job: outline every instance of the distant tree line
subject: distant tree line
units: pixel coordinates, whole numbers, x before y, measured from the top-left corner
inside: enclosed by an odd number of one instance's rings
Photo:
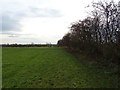
[[[71,49],[77,50],[83,52],[88,55],[91,55],[97,57],[103,57],[107,59],[112,61],[113,62],[119,62],[120,64],[120,0],[116,5],[116,3],[112,1],[110,2],[104,2],[92,3],[92,5],[94,9],[91,16],[84,19],[85,20],[80,20],[76,22],[72,23],[69,33],[65,34],[62,39],[57,42],[58,46],[63,46],[68,48]]]
[[[1,44],[0,46],[3,47],[49,47],[56,46],[56,44],[35,44],[31,43],[33,44]]]

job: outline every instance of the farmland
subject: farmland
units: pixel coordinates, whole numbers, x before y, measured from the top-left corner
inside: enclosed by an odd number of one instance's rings
[[[64,49],[56,47],[4,47],[2,50],[2,78],[3,88],[102,88],[113,88],[118,87],[118,80],[117,76],[108,73],[104,73],[104,71],[103,69],[95,68],[97,67],[93,65],[90,62],[83,60],[82,56],[79,58],[65,51]]]

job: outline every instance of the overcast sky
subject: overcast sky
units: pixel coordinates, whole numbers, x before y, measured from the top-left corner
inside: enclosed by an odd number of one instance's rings
[[[0,21],[0,30],[1,28],[0,35],[0,39],[3,41],[0,41],[0,43],[42,43],[57,43],[57,41],[63,37],[69,30],[70,25],[71,23],[79,20],[84,18],[89,14],[87,13],[90,9],[84,7],[88,6],[92,1],[96,2],[99,0],[1,0],[0,2],[0,6],[2,6],[2,8],[0,10],[0,16],[1,14]],[[119,0],[114,0],[117,1]]]

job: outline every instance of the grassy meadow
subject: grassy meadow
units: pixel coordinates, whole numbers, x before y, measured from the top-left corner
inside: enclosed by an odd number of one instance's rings
[[[3,47],[2,50],[2,76],[3,74],[2,80],[3,88],[113,88],[118,87],[118,80],[117,76],[109,73],[104,73],[104,70],[97,67],[93,65],[89,61],[81,60],[83,59],[82,57],[78,59],[78,57],[72,55],[61,48],[55,47]]]

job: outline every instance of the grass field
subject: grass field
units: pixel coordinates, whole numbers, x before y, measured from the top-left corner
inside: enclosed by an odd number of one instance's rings
[[[3,88],[48,88],[77,88],[75,87],[82,88],[101,88],[99,87],[105,88],[103,87],[113,88],[117,87],[118,81],[117,76],[108,73],[104,73],[104,72],[102,69],[96,68],[90,63],[83,60],[82,59],[82,58],[78,60],[78,58],[65,51],[61,48],[53,47],[4,47],[2,51],[2,62],[3,74],[2,72],[3,77],[2,78]]]

